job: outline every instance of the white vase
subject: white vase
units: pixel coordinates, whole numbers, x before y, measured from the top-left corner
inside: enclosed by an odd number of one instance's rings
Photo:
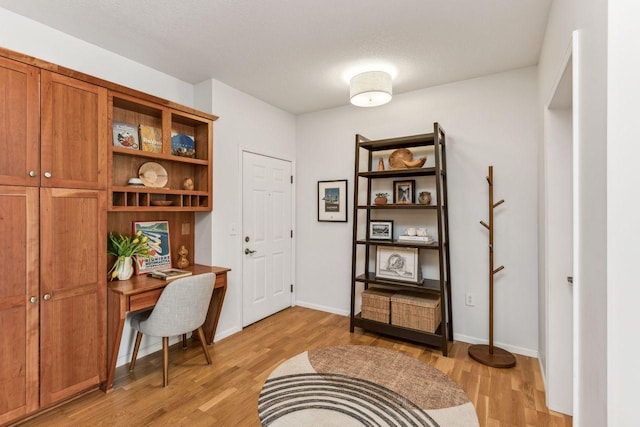
[[[118,265],[116,268],[117,276],[119,280],[126,280],[130,279],[134,272],[133,263],[132,257],[122,257],[117,260]]]

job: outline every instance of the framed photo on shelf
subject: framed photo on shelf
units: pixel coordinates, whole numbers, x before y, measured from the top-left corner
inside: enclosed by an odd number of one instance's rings
[[[347,180],[335,180],[331,181],[318,181],[318,222],[347,222]]]
[[[369,223],[369,229],[368,240],[376,240],[393,241],[393,220],[371,220]]]
[[[410,248],[387,246],[378,246],[376,257],[376,278],[408,282],[417,284],[422,282],[421,268],[419,264],[419,255],[418,248]]]
[[[401,181],[393,181],[393,204],[413,204],[415,199],[415,180],[405,180]]]
[[[160,221],[133,221],[133,233],[142,232],[142,235],[147,237],[151,256],[147,259],[138,256],[135,263],[137,275],[143,274],[158,270],[163,270],[171,268],[171,257],[169,231],[169,224],[165,219]]]

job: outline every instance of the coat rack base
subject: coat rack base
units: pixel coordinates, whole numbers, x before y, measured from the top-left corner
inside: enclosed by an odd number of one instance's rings
[[[516,366],[516,360],[514,355],[507,351],[498,347],[493,346],[493,354],[491,354],[489,345],[473,345],[468,348],[468,353],[471,358],[481,363],[492,367],[501,368],[510,368]]]

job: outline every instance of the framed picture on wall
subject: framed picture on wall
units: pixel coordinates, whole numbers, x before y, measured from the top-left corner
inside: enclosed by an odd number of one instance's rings
[[[331,181],[318,181],[318,221],[323,222],[347,222],[347,180],[335,180]]]
[[[371,220],[369,224],[369,231],[368,240],[378,240],[391,241],[393,238],[393,220]]]
[[[152,271],[161,270],[171,268],[171,255],[169,233],[169,224],[165,219],[160,221],[133,221],[133,233],[142,232],[142,235],[147,237],[151,256],[147,259],[139,257],[136,258],[135,265],[137,275],[148,273]]]

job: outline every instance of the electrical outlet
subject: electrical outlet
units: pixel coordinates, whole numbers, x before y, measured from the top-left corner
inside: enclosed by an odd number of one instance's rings
[[[466,294],[465,292],[465,304],[468,306],[475,306],[475,301],[474,297],[472,293],[467,292]]]

